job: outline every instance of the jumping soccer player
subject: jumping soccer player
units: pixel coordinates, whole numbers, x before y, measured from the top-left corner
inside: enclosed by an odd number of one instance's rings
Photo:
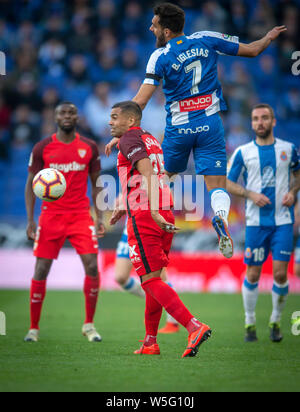
[[[230,193],[246,199],[246,223],[245,260],[247,271],[242,290],[245,313],[246,332],[245,341],[252,342],[257,340],[255,310],[258,297],[258,285],[263,264],[272,250],[274,282],[272,292],[273,309],[270,320],[270,337],[273,342],[280,342],[282,338],[280,327],[281,316],[287,299],[289,289],[287,275],[288,266],[293,250],[293,233],[294,213],[293,208],[300,185],[300,165],[297,151],[294,145],[274,137],[273,130],[276,124],[273,108],[265,103],[255,106],[252,112],[252,127],[256,135],[255,140],[248,144],[238,147],[233,155],[229,172],[227,186]],[[237,181],[242,173],[246,187],[242,187]],[[290,185],[291,171],[295,178],[294,184]]]
[[[118,244],[116,256],[115,270],[115,274],[116,280],[123,290],[138,297],[145,298],[145,293],[141,287],[141,283],[135,276],[130,276],[133,266],[130,259],[130,249],[128,244],[127,221],[121,238]],[[167,313],[167,324],[157,332],[167,334],[175,333],[179,331],[179,326],[176,320],[172,316]],[[116,207],[114,212],[110,224],[115,224],[113,216],[118,213],[120,198],[118,198],[116,203]],[[174,287],[170,282],[168,282],[165,270],[163,270],[161,276],[164,281],[168,283],[169,286]],[[123,212],[126,214],[126,211]]]
[[[100,284],[100,278],[97,261],[98,247],[97,237],[104,237],[105,231],[100,211],[96,208],[96,198],[100,190],[96,185],[100,172],[100,161],[97,145],[91,140],[81,136],[75,131],[78,120],[78,114],[76,106],[71,103],[67,102],[59,105],[55,111],[55,120],[58,132],[35,145],[31,156],[25,196],[28,219],[27,234],[28,238],[34,241],[34,255],[37,257],[34,276],[31,283],[30,302],[31,327],[24,341],[31,342],[37,342],[39,338],[39,324],[42,307],[46,292],[46,281],[52,265],[53,260],[58,258],[59,252],[67,238],[81,257],[85,272],[84,289],[86,316],[82,331],[89,341],[101,342],[101,338],[94,325],[94,319]],[[37,229],[34,220],[35,197],[32,188],[32,184],[35,174],[45,168],[55,168],[64,174],[67,184],[65,195],[61,199],[51,203],[43,202],[42,211]],[[92,196],[95,207],[96,218],[94,223],[89,211],[90,203],[87,194],[88,176],[92,184]]]
[[[211,197],[211,205],[215,214],[212,223],[218,235],[220,252],[229,259],[233,254],[233,243],[228,230],[228,216],[230,208],[230,198],[226,190],[226,169],[227,163],[223,124],[218,112],[226,110],[226,106],[218,78],[217,68],[218,56],[222,54],[247,57],[256,57],[268,47],[280,34],[286,30],[285,26],[276,27],[260,40],[249,44],[242,44],[237,37],[206,31],[195,33],[189,37],[184,34],[185,14],[181,8],[171,3],[164,3],[154,7],[154,15],[150,29],[156,37],[156,45],[158,49],[151,55],[146,71],[146,79],[134,99],[143,110],[163,79],[163,88],[166,98],[167,121],[164,140],[162,146],[165,158],[165,170],[169,177],[185,171],[190,154],[193,149],[196,170],[197,174],[204,175],[207,188]],[[107,154],[117,141],[113,140],[107,147]]]
[[[196,355],[201,344],[211,336],[211,328],[197,321],[184,305],[175,291],[161,279],[162,269],[167,266],[169,261],[168,257],[174,234],[179,229],[174,226],[175,220],[172,211],[172,197],[168,188],[163,181],[164,174],[163,169],[164,164],[162,148],[155,138],[140,127],[142,112],[140,106],[132,101],[115,104],[112,109],[110,123],[112,136],[120,138],[118,161],[118,172],[120,177],[124,202],[127,206],[128,222],[128,242],[131,252],[131,261],[137,273],[141,278],[142,287],[146,295],[146,304],[145,317],[146,335],[141,348],[134,354],[161,354],[157,341],[157,334],[163,308],[181,324],[186,328],[189,334],[188,346],[182,357],[191,357]],[[118,221],[118,216],[114,216],[114,220]]]

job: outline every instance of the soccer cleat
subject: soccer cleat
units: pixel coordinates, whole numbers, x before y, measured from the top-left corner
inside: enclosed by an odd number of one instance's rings
[[[252,325],[246,325],[245,328],[246,332],[245,337],[245,342],[254,342],[258,341],[258,339],[256,333],[256,327],[253,323]]]
[[[25,342],[38,342],[39,336],[39,330],[37,329],[30,329],[28,333],[24,339]]]
[[[175,324],[171,322],[167,322],[165,326],[158,331],[158,333],[163,334],[171,334],[179,332],[180,329],[178,324]]]
[[[283,337],[281,333],[280,327],[280,323],[273,322],[275,323],[269,323],[270,331],[270,338],[272,342],[277,343],[281,342],[283,338]]]
[[[229,259],[233,256],[234,248],[232,239],[229,233],[227,225],[222,217],[216,216],[212,219],[212,224],[218,236],[219,242],[219,249],[223,256]]]
[[[82,334],[87,337],[89,342],[101,342],[102,340],[102,338],[97,331],[93,323],[87,323],[89,324],[84,324],[82,330]]]
[[[202,324],[202,326],[194,332],[189,335],[188,340],[188,346],[184,353],[183,352],[182,358],[187,357],[193,357],[197,355],[200,345],[207,340],[211,336],[212,332],[212,331],[208,325]]]
[[[154,344],[150,346],[144,346],[144,343],[139,350],[134,351],[134,354],[147,355],[160,355],[160,349],[158,345],[159,344]],[[145,341],[141,341],[139,342],[143,342]]]

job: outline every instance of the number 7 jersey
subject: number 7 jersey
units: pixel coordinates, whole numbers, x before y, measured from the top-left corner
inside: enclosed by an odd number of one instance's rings
[[[149,158],[152,164],[153,170],[159,179],[159,209],[170,210],[173,206],[173,199],[169,188],[164,182],[164,161],[163,152],[160,143],[150,134],[139,127],[132,127],[120,138],[118,160],[118,172],[121,182],[124,204],[128,213],[129,218],[136,215],[140,211],[150,210],[148,197],[145,185],[143,182],[143,177],[136,168],[136,164],[143,159]]]
[[[167,46],[156,50],[151,56],[147,66],[144,84],[159,85],[161,79],[163,79],[163,89],[166,97],[167,127],[183,125],[192,122],[200,117],[210,116],[220,111],[227,109],[223,96],[221,85],[218,79],[217,64],[219,54],[236,56],[239,49],[239,38],[215,32],[202,31],[189,36],[183,36],[177,37],[168,42]]]

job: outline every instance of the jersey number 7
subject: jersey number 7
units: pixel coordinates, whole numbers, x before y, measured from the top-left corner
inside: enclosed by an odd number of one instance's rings
[[[202,65],[200,60],[197,60],[185,67],[185,72],[188,73],[192,71],[193,71],[193,81],[191,90],[191,94],[194,95],[199,93],[199,89],[198,86],[201,81],[202,73]]]

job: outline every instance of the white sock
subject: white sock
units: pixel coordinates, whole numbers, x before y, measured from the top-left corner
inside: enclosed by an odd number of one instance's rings
[[[167,322],[174,323],[172,324],[178,325],[178,323],[168,312],[167,315]],[[168,282],[166,282],[171,288],[175,290],[174,285],[173,287],[172,283]]]
[[[255,311],[259,292],[258,287],[258,282],[253,284],[248,281],[246,277],[245,279],[242,287],[243,305],[244,303],[245,315],[245,324],[248,325],[255,325],[256,323],[256,316]]]
[[[136,296],[144,298],[145,297],[145,293],[141,286],[141,284],[139,280],[132,276],[128,278],[128,280],[122,287],[124,290]]]
[[[289,289],[289,284],[288,280],[285,284],[281,285],[277,283],[274,281],[272,292],[272,297],[273,309],[270,320],[270,323],[279,323],[281,319],[281,316],[287,300]]]
[[[230,209],[231,201],[229,196],[226,190],[221,188],[220,189],[216,189],[212,191],[210,191],[211,199],[211,206],[216,216],[219,216],[223,218],[228,226],[228,217]]]

